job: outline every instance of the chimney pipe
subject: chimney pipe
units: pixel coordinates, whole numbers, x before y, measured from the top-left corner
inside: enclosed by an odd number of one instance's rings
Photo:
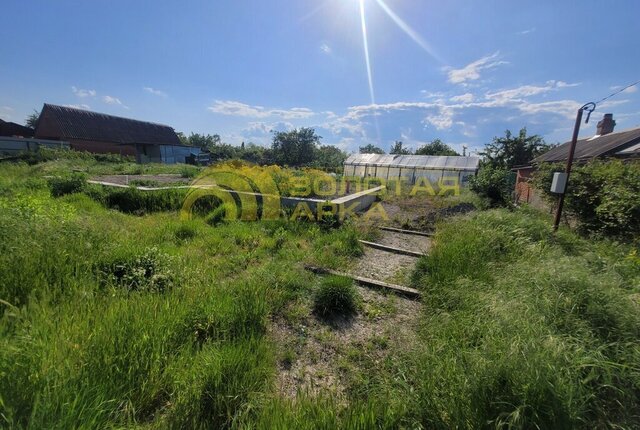
[[[595,134],[602,136],[613,132],[616,122],[613,118],[613,114],[609,113],[603,115],[603,119],[597,123],[597,133]]]

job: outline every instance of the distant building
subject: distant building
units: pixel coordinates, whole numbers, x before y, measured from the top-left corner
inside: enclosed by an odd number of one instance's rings
[[[93,153],[108,153],[135,156],[137,162],[142,163],[154,162],[163,163],[185,163],[190,156],[200,152],[198,148],[182,145],[173,128],[165,125],[125,118],[73,108],[48,104],[44,104],[35,131],[35,137],[39,139],[61,140],[69,142],[72,150],[85,151]]]
[[[0,136],[11,137],[20,137],[29,138],[34,136],[34,131],[32,128],[26,127],[16,123],[3,121],[4,120],[0,119]]]
[[[613,133],[616,124],[612,114],[605,114],[602,120],[598,122],[596,135],[589,138],[578,140],[574,155],[574,163],[580,164],[596,159],[612,158],[631,159],[640,159],[640,128],[632,129]],[[551,163],[566,162],[569,152],[571,142],[567,142],[552,149],[533,160],[530,165],[518,167],[514,169],[517,173],[515,190],[516,198],[516,203],[527,203],[540,204],[540,199],[530,182],[538,166],[542,163]]]

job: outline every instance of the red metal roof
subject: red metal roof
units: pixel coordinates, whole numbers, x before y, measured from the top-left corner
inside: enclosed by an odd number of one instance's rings
[[[45,135],[63,140],[76,139],[110,142],[122,144],[133,144],[137,143],[181,145],[180,140],[171,126],[120,117],[79,109],[49,104],[44,104],[36,132],[36,136]],[[58,136],[50,136],[52,128],[56,130]],[[40,130],[46,126],[46,131]]]

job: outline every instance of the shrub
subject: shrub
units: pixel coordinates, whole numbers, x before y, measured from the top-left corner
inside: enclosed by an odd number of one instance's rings
[[[168,255],[162,253],[156,248],[149,248],[140,253],[132,253],[127,251],[116,254],[113,258],[105,262],[98,264],[97,271],[99,280],[104,284],[119,286],[131,291],[140,290],[146,290],[162,292],[171,286],[173,281],[173,276],[169,266],[170,259]]]
[[[63,196],[63,195],[81,192],[86,188],[87,183],[86,174],[75,172],[66,177],[58,177],[50,178],[48,181],[52,196],[57,197]]]
[[[575,166],[571,174],[565,200],[565,207],[568,213],[576,217],[579,222],[581,230],[585,232],[609,236],[627,240],[640,234],[640,163],[617,160],[602,161],[596,160],[583,165]],[[555,202],[558,196],[549,192],[554,171],[564,171],[564,166],[556,164],[547,164],[540,167],[534,178],[533,184],[543,193],[547,200]]]
[[[324,317],[340,315],[345,316],[350,316],[356,312],[358,299],[358,294],[350,278],[339,276],[330,276],[323,279],[314,296],[314,311],[319,315]]]
[[[493,207],[498,206],[506,206],[510,203],[515,184],[515,174],[505,169],[490,166],[486,165],[481,168],[475,177],[469,178],[470,189],[486,200],[489,205]]]

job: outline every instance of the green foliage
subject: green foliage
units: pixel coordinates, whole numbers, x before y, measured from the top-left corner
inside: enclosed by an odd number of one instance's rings
[[[515,184],[515,174],[508,170],[498,167],[494,167],[489,164],[482,165],[478,173],[475,177],[471,177],[469,181],[470,189],[486,201],[488,206],[508,206],[512,200],[511,196],[513,192]]]
[[[188,190],[183,188],[179,189],[163,189],[147,191],[139,190],[133,187],[127,188],[111,187],[89,184],[84,191],[87,195],[104,206],[111,209],[115,209],[125,213],[137,215],[143,215],[157,212],[172,211],[179,211],[183,206]],[[203,196],[194,203],[192,210],[195,215],[205,215],[209,213],[220,205],[219,199],[214,196]]]
[[[327,171],[342,171],[343,164],[347,157],[347,154],[343,151],[336,147],[331,145],[323,145],[316,149],[314,162],[310,164],[316,168],[321,168]]]
[[[627,241],[640,237],[640,162],[625,162],[621,160],[611,160],[607,161],[595,160],[583,165],[574,166],[570,178],[565,199],[565,207],[567,212],[576,217],[583,232],[615,237]],[[557,195],[550,193],[550,187],[554,171],[564,171],[564,165],[542,164],[539,168],[534,179],[534,184],[551,203],[557,201]]]
[[[439,139],[434,139],[434,140],[418,148],[415,152],[416,155],[422,155],[445,156],[459,156],[459,154],[452,148],[444,143]]]
[[[323,317],[336,316],[349,316],[355,313],[357,309],[358,297],[357,291],[353,285],[353,281],[349,278],[340,276],[329,276],[324,278],[314,293],[314,312]]]
[[[32,113],[28,115],[26,119],[25,118],[25,123],[26,127],[28,127],[34,129],[36,128],[39,120],[40,113],[38,110],[34,109]]]
[[[485,146],[485,149],[480,154],[484,159],[485,163],[495,168],[499,168],[508,170],[516,166],[521,166],[529,164],[534,158],[548,151],[552,146],[545,143],[543,138],[538,135],[527,136],[527,132],[526,128],[522,128],[517,136],[513,136],[510,130],[506,130],[504,137],[494,137],[493,141]]]
[[[633,255],[630,249],[607,243],[586,242],[567,230],[560,230],[555,238],[551,233],[548,220],[533,212],[494,210],[440,224],[430,255],[422,259],[414,275],[414,284],[424,291],[426,347],[415,356],[416,373],[406,377],[416,379],[421,421],[435,428],[483,427],[554,428],[634,427],[638,421],[635,412],[639,406],[640,373],[636,365],[640,352],[636,346],[640,336],[640,318],[633,297],[638,295],[639,264],[624,259],[624,254]]]
[[[403,147],[403,142],[399,141],[395,141],[393,145],[392,145],[390,149],[389,154],[402,155],[410,155],[412,151]]]
[[[59,197],[67,194],[78,193],[84,191],[87,185],[87,179],[86,174],[75,172],[70,175],[65,177],[57,177],[49,178],[48,181],[52,196]]]
[[[133,252],[126,250],[110,257],[109,260],[97,264],[96,270],[99,280],[105,285],[113,285],[131,291],[141,290],[162,292],[173,285],[173,276],[170,269],[171,259],[167,254],[163,254],[156,248],[151,247],[140,252]]]
[[[287,166],[306,166],[311,164],[314,160],[314,156],[320,143],[321,137],[316,134],[314,128],[306,128],[302,128],[284,132],[273,131],[272,151],[274,158],[277,164]]]
[[[383,149],[376,146],[372,144],[368,144],[359,148],[359,153],[364,154],[385,154],[385,152]]]

